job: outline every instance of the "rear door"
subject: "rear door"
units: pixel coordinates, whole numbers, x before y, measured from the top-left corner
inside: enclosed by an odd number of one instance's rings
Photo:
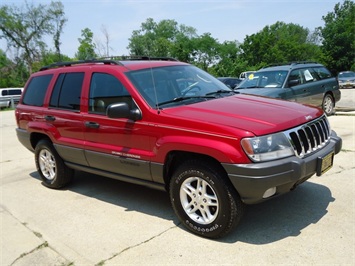
[[[320,90],[319,84],[317,84],[317,78],[315,72],[310,68],[303,68],[297,69],[291,71],[288,81],[289,86],[292,91],[296,101],[300,103],[314,105],[319,106],[319,97],[322,97]]]
[[[314,70],[313,68],[306,68],[304,72],[306,83],[308,86],[308,92],[307,99],[305,99],[306,102],[314,106],[318,107],[322,106],[322,102],[324,97],[325,87],[326,82],[325,81],[320,79],[320,78]]]
[[[76,72],[71,70],[71,72],[65,72],[58,75],[50,97],[48,107],[43,114],[49,130],[55,139],[54,145],[62,158],[66,161],[82,165],[87,165],[84,152],[85,143],[84,136],[83,118],[80,109],[82,102],[82,97],[81,97],[85,74],[84,72]]]

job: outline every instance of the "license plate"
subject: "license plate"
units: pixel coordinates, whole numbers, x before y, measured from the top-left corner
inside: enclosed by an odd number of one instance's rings
[[[333,165],[334,152],[331,152],[325,156],[321,158],[321,157],[318,158],[317,167],[317,176],[320,176],[330,169]]]

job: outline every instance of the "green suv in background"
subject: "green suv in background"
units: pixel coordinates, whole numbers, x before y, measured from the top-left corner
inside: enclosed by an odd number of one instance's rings
[[[242,93],[258,95],[294,101],[305,104],[321,107],[327,115],[333,115],[335,108],[335,103],[339,101],[341,96],[337,79],[333,77],[329,70],[324,66],[320,64],[311,62],[299,62],[282,65],[272,66],[260,69],[260,70],[250,75],[235,88]]]

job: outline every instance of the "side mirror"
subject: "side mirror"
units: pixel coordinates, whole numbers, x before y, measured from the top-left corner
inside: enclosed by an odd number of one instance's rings
[[[107,113],[106,113],[109,118],[127,118],[136,121],[141,119],[142,117],[140,110],[138,108],[132,109],[129,108],[128,104],[124,102],[119,102],[121,103],[116,103],[109,105],[107,109]]]
[[[296,86],[296,85],[300,84],[300,80],[299,79],[295,79],[293,80],[289,80],[288,85],[290,87]]]

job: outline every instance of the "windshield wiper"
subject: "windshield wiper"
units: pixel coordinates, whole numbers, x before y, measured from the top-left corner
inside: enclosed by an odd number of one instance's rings
[[[230,93],[239,93],[239,92],[232,90],[225,90],[222,89],[212,92],[206,94],[206,96],[215,94]]]
[[[206,96],[190,96],[178,97],[171,100],[165,101],[157,104],[156,106],[159,107],[163,105],[166,105],[167,104],[179,102],[192,99],[198,99],[213,98],[217,98],[213,96],[209,96],[205,95]]]
[[[255,86],[251,86],[249,87],[238,87],[237,90],[240,89],[245,89],[258,88],[263,88],[265,87]]]

